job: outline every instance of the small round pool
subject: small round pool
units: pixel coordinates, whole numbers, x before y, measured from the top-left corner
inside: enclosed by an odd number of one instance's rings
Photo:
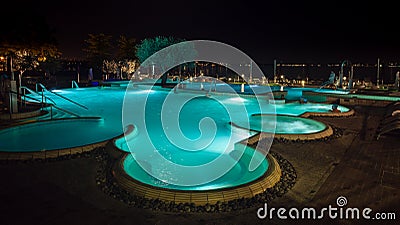
[[[221,155],[221,161],[225,161],[227,163],[235,163],[235,166],[221,177],[208,183],[194,186],[186,186],[176,185],[161,181],[161,180],[153,177],[140,167],[145,165],[147,171],[153,171],[150,173],[164,173],[167,177],[177,172],[175,171],[170,171],[169,166],[164,166],[156,161],[148,161],[139,165],[133,154],[128,154],[123,163],[124,170],[129,176],[142,183],[157,187],[176,190],[189,190],[193,191],[212,190],[235,187],[241,185],[251,182],[261,177],[268,169],[268,161],[264,155],[259,152],[247,147],[244,151],[240,150],[232,150],[229,154]],[[192,159],[194,165],[199,160],[208,160],[211,158],[215,158],[217,153],[209,151],[203,151],[198,154],[194,155]],[[256,157],[262,162],[255,170],[251,171],[249,169],[249,165],[252,157]],[[211,169],[207,171],[203,170],[198,170],[198,174],[192,174],[193,178],[204,176],[204,173],[210,174],[214,173],[218,170]]]
[[[251,130],[271,133],[275,131],[275,134],[310,134],[320,132],[326,129],[326,125],[324,123],[310,119],[299,117],[289,116],[285,116],[281,115],[276,117],[276,128],[274,131],[274,124],[272,120],[268,119],[269,115],[255,115],[250,118],[249,124]],[[241,127],[243,126],[240,124],[235,124]]]
[[[275,106],[277,115],[285,115],[298,116],[304,113],[308,112],[325,113],[329,113],[332,108],[332,104],[312,103],[301,104],[297,102],[293,102],[295,103],[277,104]],[[350,109],[341,105],[338,105],[338,109],[342,112],[348,112]]]

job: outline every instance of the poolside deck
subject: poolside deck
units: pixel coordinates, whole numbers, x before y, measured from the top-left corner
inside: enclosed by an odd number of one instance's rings
[[[395,212],[400,215],[398,204],[400,200],[400,143],[397,136],[385,136],[376,141],[376,130],[384,111],[382,107],[357,106],[353,117],[330,118],[318,117],[316,119],[343,129],[343,136],[328,141],[273,143],[272,150],[277,152],[291,162],[297,173],[297,181],[294,187],[285,195],[272,201],[270,207],[294,206],[299,207],[320,207],[335,206],[337,196],[345,196],[348,200],[348,207],[369,207],[376,212]],[[139,224],[289,224],[286,220],[259,220],[256,215],[257,207],[245,210],[222,213],[170,213],[153,211],[145,209],[130,207],[108,195],[98,188],[95,178],[99,163],[95,158],[78,157],[66,160],[28,163],[4,161],[0,162],[0,200],[0,220],[2,224]],[[358,221],[332,220],[323,221],[319,220],[315,224],[321,223],[330,224],[353,224]],[[377,224],[396,224],[397,221],[386,221]],[[300,224],[302,221],[290,220],[290,224]],[[358,224],[366,224],[361,219]]]

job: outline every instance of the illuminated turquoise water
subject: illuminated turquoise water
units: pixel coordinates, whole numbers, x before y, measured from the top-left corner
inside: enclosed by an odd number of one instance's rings
[[[314,120],[300,117],[288,116],[281,115],[276,117],[276,128],[274,129],[273,125],[270,119],[268,119],[269,115],[256,115],[250,117],[249,124],[244,123],[246,122],[240,121],[236,122],[235,125],[244,128],[248,128],[252,130],[266,132],[271,133],[275,132],[275,134],[308,134],[320,132],[326,128],[325,124]]]
[[[319,112],[323,113],[328,112],[332,109],[332,104],[315,103],[311,103],[301,104],[297,102],[293,102],[293,103],[282,104],[278,104],[274,107],[276,107],[276,113],[282,115],[286,115],[297,116],[307,112]],[[349,108],[339,105],[338,108],[342,112],[346,112],[350,110]]]
[[[50,93],[46,93],[47,96],[55,101],[57,106],[83,116],[99,116],[104,119],[101,122],[97,121],[72,121],[46,122],[46,124],[37,124],[27,125],[15,128],[5,129],[0,132],[0,151],[39,151],[44,149],[49,150],[78,146],[104,140],[109,139],[122,134],[123,130],[121,123],[122,117],[121,112],[125,88],[107,88],[92,87],[90,88],[68,89],[57,90],[57,93],[76,101],[88,107],[88,111]],[[191,112],[199,112],[204,110],[215,116],[214,120],[222,127],[227,126],[226,124],[230,122],[228,115],[220,112],[222,108],[213,101],[214,107],[207,107],[207,103],[211,105],[212,100],[208,98],[194,100],[183,109],[183,116],[186,111],[190,118],[185,121],[184,116],[181,118],[182,128],[188,135],[194,137],[199,134],[199,129],[192,129],[193,126],[197,127],[200,117],[195,120],[191,119],[193,115],[201,115]],[[305,112],[328,112],[331,108],[331,104],[314,104],[310,103],[304,104],[290,103],[288,104],[279,104],[275,105],[276,113],[279,114],[297,116]],[[244,117],[254,114],[258,114],[262,112],[266,114],[274,113],[274,108],[267,104],[263,104],[261,109],[255,104],[255,100],[251,98],[222,96],[217,99],[222,104],[226,104],[230,105],[241,104],[245,105],[247,113]],[[138,101],[142,101],[148,92],[147,90],[136,89],[127,93],[136,97]],[[165,91],[152,91],[153,98],[149,100],[155,102],[160,101],[168,93]],[[60,111],[53,109],[54,117],[59,118],[70,118],[72,116]],[[217,136],[226,136],[230,131],[229,127],[220,131]],[[245,138],[249,135],[238,134],[238,138]],[[133,107],[132,112],[134,114],[140,112]],[[277,128],[283,127],[282,133],[287,126],[279,126],[278,122]],[[347,108],[339,106],[342,111],[347,111]],[[48,117],[41,117],[42,120],[49,119]],[[305,131],[305,126],[298,129]],[[191,109],[197,105],[200,107]],[[36,96],[39,100],[41,96]],[[158,103],[154,106],[160,106]],[[149,111],[153,110],[149,107]]]
[[[39,151],[59,149],[64,148],[68,148],[85,145],[89,143],[94,143],[108,140],[113,133],[114,132],[101,128],[105,125],[103,120],[82,119],[80,120],[58,120],[35,123],[19,126],[0,131],[0,147],[2,151],[15,151],[22,152]]]
[[[264,155],[249,148],[247,148],[238,162],[239,163],[235,163],[235,150],[228,154],[224,154],[220,156],[218,153],[207,151],[196,154],[190,157],[191,161],[188,165],[198,165],[198,161],[209,161],[217,157],[222,157],[222,160],[228,163],[234,163],[234,167],[222,176],[214,181],[205,184],[193,186],[179,186],[170,184],[154,178],[142,169],[135,159],[133,155],[128,155],[125,160],[123,166],[126,173],[135,179],[140,181],[143,183],[154,186],[171,189],[188,190],[211,190],[232,187],[248,183],[262,176],[268,168],[268,161],[264,160]],[[158,173],[165,173],[165,177],[171,177],[171,171],[159,164],[149,161],[146,165],[148,169]],[[259,157],[262,161],[261,165],[254,171],[249,171],[248,167],[250,163],[251,157]],[[210,174],[211,173],[215,173],[215,170],[209,169],[211,170],[199,170],[198,174],[191,174],[195,178],[200,176],[204,176],[204,173]]]

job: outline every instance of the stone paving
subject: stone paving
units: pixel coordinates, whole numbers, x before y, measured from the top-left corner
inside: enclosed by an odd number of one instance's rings
[[[357,207],[368,207],[378,210],[395,211],[399,212],[400,188],[400,143],[397,137],[390,137],[386,136],[378,141],[375,140],[376,135],[374,132],[379,124],[380,117],[372,109],[364,114],[363,132],[358,133],[358,138],[355,139],[346,151],[344,155],[335,169],[330,175],[315,196],[313,203],[316,205],[322,205],[328,202],[334,202],[338,195],[347,196],[348,204]]]

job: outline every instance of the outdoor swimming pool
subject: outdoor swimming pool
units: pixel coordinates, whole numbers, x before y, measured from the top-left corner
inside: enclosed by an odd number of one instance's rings
[[[48,120],[49,116],[39,118],[40,122],[5,129],[0,132],[0,150],[8,152],[24,152],[47,151],[81,146],[96,143],[114,138],[122,134],[128,125],[134,127],[133,133],[115,140],[115,146],[128,153],[123,165],[127,174],[145,184],[171,189],[188,190],[204,190],[234,187],[255,180],[264,174],[269,167],[265,154],[239,143],[254,135],[259,131],[276,132],[279,134],[312,133],[325,129],[325,125],[312,120],[296,117],[306,112],[328,112],[331,108],[330,104],[297,103],[279,104],[270,104],[266,95],[258,99],[251,96],[232,94],[224,94],[183,91],[175,92],[171,89],[151,88],[141,85],[126,86],[121,87],[92,87],[55,90],[42,92],[46,98],[64,111],[53,108],[53,120]],[[249,170],[250,159],[257,160],[257,167]],[[82,117],[74,119],[67,112],[72,112]],[[239,124],[245,128],[251,128],[252,130],[235,127],[230,123]],[[41,99],[40,95],[33,94],[29,97]],[[268,114],[273,116],[251,116],[256,114]],[[208,165],[200,170],[190,169]],[[86,107],[84,108],[72,103],[76,102]],[[342,112],[349,109],[341,107]],[[125,119],[123,115],[128,115],[129,119]],[[198,172],[200,176],[192,176]]]
[[[121,113],[125,91],[125,88],[115,87],[91,87],[84,88],[53,90],[57,93],[81,104],[87,106],[87,110],[77,106],[66,100],[46,91],[45,96],[54,101],[58,107],[62,108],[77,114],[83,117],[101,117],[102,119],[98,121],[87,121],[83,120],[69,121],[57,121],[31,124],[2,130],[0,133],[0,151],[19,152],[49,150],[78,146],[112,138],[123,133],[124,127],[121,125],[122,117]],[[314,104],[310,103],[304,104],[293,103],[272,105],[270,104],[262,104],[260,109],[253,98],[240,97],[236,96],[214,96],[221,104],[233,106],[239,104],[244,105],[247,112],[246,116],[262,113],[269,114],[277,114],[297,116],[305,112],[328,112],[331,108],[331,104]],[[216,100],[204,97],[195,99],[183,110],[200,112],[205,109],[218,115],[222,108],[216,104]],[[143,101],[149,90],[137,88],[130,90],[129,95],[133,95],[137,101]],[[169,93],[165,90],[152,90],[152,101],[157,102]],[[54,118],[71,118],[73,116],[53,108]],[[195,121],[185,123],[182,119],[182,130],[190,131],[192,126],[198,126]],[[214,119],[225,125],[230,122],[229,117],[222,115]],[[189,105],[197,105],[202,106],[192,110]],[[212,103],[218,107],[206,107],[211,101]],[[347,108],[339,106],[343,113]],[[49,116],[38,119],[41,120],[48,120]],[[189,135],[198,135],[198,130]],[[30,96],[39,99],[42,96]],[[277,127],[282,127],[278,123]],[[153,110],[149,107],[149,111]],[[247,138],[243,136],[239,138]]]

